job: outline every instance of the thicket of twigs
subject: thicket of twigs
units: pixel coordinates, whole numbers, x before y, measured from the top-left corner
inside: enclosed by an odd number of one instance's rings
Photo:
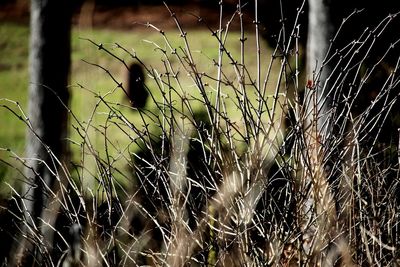
[[[149,265],[175,266],[190,265],[225,266],[314,265],[398,265],[400,241],[398,227],[400,211],[397,198],[399,173],[397,132],[390,132],[391,138],[381,138],[386,126],[394,121],[399,79],[397,65],[382,77],[380,62],[367,62],[366,57],[375,49],[374,42],[394,17],[388,17],[377,27],[358,36],[345,47],[335,48],[334,39],[324,64],[336,63],[329,76],[329,108],[321,114],[319,101],[328,101],[321,96],[322,84],[318,80],[319,68],[306,83],[300,63],[304,48],[299,46],[298,25],[284,25],[294,29],[289,36],[278,36],[278,44],[267,58],[259,53],[261,39],[257,22],[252,33],[242,31],[239,43],[243,49],[241,55],[233,55],[225,48],[230,22],[242,18],[239,6],[231,21],[217,29],[208,28],[218,44],[219,58],[211,59],[209,72],[196,64],[184,27],[171,10],[171,16],[181,33],[183,45],[177,47],[168,41],[168,34],[153,25],[147,25],[165,37],[165,44],[158,46],[158,52],[163,54],[163,69],[155,69],[141,62],[140,56],[117,44],[113,48],[124,52],[144,68],[151,101],[157,106],[157,112],[144,108],[135,111],[142,121],[131,123],[128,114],[132,108],[108,100],[106,95],[97,95],[98,105],[106,106],[108,110],[104,124],[99,127],[90,121],[83,122],[76,119],[72,110],[71,122],[79,133],[80,159],[68,167],[55,159],[54,163],[57,168],[57,190],[47,189],[52,201],[48,208],[58,214],[52,240],[43,240],[37,225],[28,224],[20,194],[14,193],[19,212],[16,217],[29,230],[24,238],[35,245],[37,254],[49,266],[63,266],[67,262],[86,266]],[[245,62],[247,50],[245,37],[249,34],[256,34],[257,47],[252,48],[257,58],[257,72],[250,72]],[[364,95],[372,82],[377,89],[373,102],[359,104],[359,95]],[[92,41],[100,53],[104,52],[126,64],[113,50]],[[103,138],[102,146],[95,148],[90,131]],[[102,65],[111,79],[115,79],[116,90],[127,89]],[[118,130],[125,140],[115,140],[109,132]],[[85,181],[89,177],[95,180],[96,188],[88,187]],[[193,95],[184,85],[187,78],[191,80]],[[382,62],[389,56],[393,43],[384,54]],[[228,68],[234,71],[234,76],[226,75]],[[232,120],[233,113],[239,114],[239,120]],[[89,160],[94,168],[88,169]]]

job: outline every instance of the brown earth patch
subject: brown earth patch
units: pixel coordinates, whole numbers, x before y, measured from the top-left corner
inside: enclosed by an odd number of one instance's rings
[[[85,27],[104,28],[118,29],[122,30],[139,29],[148,23],[150,23],[161,29],[167,29],[176,28],[176,24],[167,9],[164,5],[145,6],[146,5],[133,6],[113,7],[97,5],[92,1],[85,1],[81,8],[76,11],[73,18],[73,24]],[[176,15],[179,21],[184,28],[206,27],[206,24],[213,29],[217,29],[220,21],[219,9],[218,5],[212,6],[205,6],[196,3],[192,4],[179,6],[170,6],[170,8]],[[22,0],[0,4],[0,22],[4,21],[8,21],[25,24],[29,23],[29,3]],[[222,26],[225,27],[235,13],[235,6],[227,4],[224,7]],[[230,24],[230,30],[236,30],[240,29],[240,23],[238,14],[236,14]],[[243,18],[244,25],[247,27],[252,25],[252,15],[244,13]]]

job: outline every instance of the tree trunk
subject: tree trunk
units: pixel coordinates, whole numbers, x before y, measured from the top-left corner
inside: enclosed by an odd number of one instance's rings
[[[71,0],[31,0],[31,9],[30,64],[29,107],[29,118],[32,129],[27,133],[26,157],[29,168],[26,172],[28,182],[25,188],[24,203],[26,207],[25,213],[27,222],[36,226],[43,235],[44,231],[40,219],[49,204],[49,189],[54,189],[56,177],[52,174],[60,170],[60,165],[55,159],[61,160],[66,154],[67,147],[66,143],[68,111],[63,105],[68,105],[69,97],[67,86],[70,67],[70,36],[72,9]]]

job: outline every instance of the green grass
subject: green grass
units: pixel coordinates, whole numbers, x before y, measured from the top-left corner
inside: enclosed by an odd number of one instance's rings
[[[0,123],[1,127],[0,134],[0,148],[10,149],[18,154],[22,154],[24,150],[25,141],[25,128],[23,122],[16,117],[12,112],[20,113],[16,104],[5,100],[6,99],[17,102],[25,109],[27,105],[28,69],[28,50],[29,30],[27,26],[18,25],[6,23],[0,23],[0,87],[0,105],[5,105],[12,110],[0,107]],[[6,164],[0,163],[0,182],[4,181],[16,186],[15,180],[17,172],[8,167]],[[0,149],[0,160],[4,160],[15,166],[19,166],[18,162],[10,157],[10,152]],[[0,194],[3,194],[10,190],[3,185],[1,187]]]
[[[109,114],[109,108],[100,102],[95,111],[96,104],[99,100],[98,96],[105,96],[105,100],[119,108],[129,120],[137,126],[145,124],[138,115],[127,108],[117,104],[121,103],[128,105],[123,93],[106,73],[99,68],[86,63],[83,60],[103,66],[121,83],[126,85],[127,77],[127,70],[123,64],[103,51],[98,50],[95,45],[84,39],[89,39],[105,47],[129,64],[133,60],[129,54],[117,48],[116,43],[135,54],[150,68],[156,69],[158,74],[166,72],[164,63],[167,57],[179,73],[181,83],[180,94],[185,94],[190,98],[199,97],[199,93],[193,82],[188,76],[168,47],[163,35],[151,28],[145,28],[133,31],[122,31],[91,29],[81,29],[75,27],[72,34],[72,70],[70,80],[70,89],[72,97],[70,105],[77,119],[85,126],[90,119],[92,126],[97,127],[105,124]],[[5,105],[20,114],[16,105],[4,99],[17,101],[25,112],[27,111],[28,65],[28,57],[29,29],[27,25],[18,25],[4,22],[0,27],[0,46],[2,50],[0,57],[0,92],[1,104]],[[218,60],[218,42],[208,30],[201,30],[191,29],[188,33],[187,37],[193,57],[199,72],[204,72],[216,77],[217,71],[214,61]],[[23,155],[26,129],[22,121],[7,109],[3,108],[0,111],[0,125],[7,125],[0,132],[0,148],[8,148],[19,155]],[[120,154],[135,148],[129,145],[129,138],[120,130],[115,127],[111,126],[107,133],[117,141],[114,153]],[[256,43],[252,33],[246,43],[245,64],[252,67],[247,71],[256,79]],[[240,34],[236,32],[229,32],[226,39],[226,47],[237,61],[240,61]],[[233,105],[234,97],[229,87],[222,88],[222,93],[227,95],[227,104],[232,120],[240,121],[241,115]],[[179,51],[184,47],[183,39],[177,30],[166,30],[165,36],[173,47]],[[72,127],[70,132],[73,156],[74,160],[81,160],[82,156],[79,151],[82,140]],[[89,137],[97,150],[101,154],[105,145],[104,136],[92,128],[89,131]],[[225,55],[223,65],[223,69],[228,79],[235,81],[235,70]],[[148,77],[146,83],[158,101],[162,99],[160,90],[153,80]],[[2,169],[0,173],[0,181],[12,182],[15,173]],[[211,99],[216,89],[216,81],[204,79]],[[0,159],[14,164],[15,162],[7,151],[0,151]],[[160,113],[155,103],[148,101],[148,107],[155,115]],[[265,63],[269,61],[270,55],[264,46],[261,54]],[[194,109],[205,108],[199,101],[192,101]],[[174,93],[171,97],[177,101],[181,97]],[[71,122],[74,127],[78,124],[71,117]],[[152,124],[153,130],[157,132],[157,125]],[[261,70],[266,71],[267,63]],[[181,104],[175,102],[178,109]],[[165,50],[165,54],[160,51]]]
[[[5,98],[19,102],[24,107],[26,107],[27,98],[28,74],[27,68],[28,64],[28,46],[29,32],[28,27],[24,26],[2,23],[4,24],[0,24],[0,48],[2,52],[0,54],[0,98]],[[15,149],[17,151],[22,151],[24,144],[25,130],[22,123],[11,114],[12,113],[1,108],[0,115],[0,121],[3,129],[0,132],[0,147],[6,147]],[[8,103],[8,107],[15,109],[15,105]],[[2,100],[1,104],[5,104]]]

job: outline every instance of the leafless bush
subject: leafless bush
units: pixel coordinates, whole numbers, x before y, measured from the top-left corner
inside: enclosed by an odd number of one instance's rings
[[[290,36],[279,39],[278,46],[271,51],[268,62],[261,51],[257,14],[254,26],[256,48],[251,48],[257,59],[256,72],[251,71],[245,60],[247,34],[242,28],[240,41],[241,55],[231,55],[226,43],[232,21],[241,19],[241,5],[227,23],[214,29],[199,19],[209,30],[217,44],[218,58],[212,59],[212,69],[203,70],[197,63],[190,46],[190,36],[170,9],[171,17],[176,23],[182,38],[182,46],[171,43],[166,32],[152,24],[145,25],[164,37],[164,44],[153,44],[162,56],[163,69],[156,69],[143,63],[141,57],[116,43],[113,48],[88,40],[100,50],[115,58],[129,70],[128,64],[114,51],[123,51],[145,70],[147,89],[155,109],[137,109],[107,99],[116,90],[126,90],[121,82],[104,66],[93,64],[103,69],[116,84],[115,89],[103,95],[90,91],[98,100],[92,115],[96,115],[101,105],[107,107],[104,122],[99,126],[92,120],[82,122],[71,112],[73,126],[81,138],[73,143],[79,147],[80,159],[68,167],[54,158],[58,188],[47,188],[50,201],[46,209],[49,218],[42,218],[42,225],[35,225],[24,211],[23,195],[14,194],[21,214],[15,215],[29,231],[23,239],[34,244],[42,264],[53,266],[67,263],[87,266],[142,265],[216,265],[220,266],[311,265],[398,265],[399,238],[398,229],[399,212],[398,197],[398,139],[388,143],[379,138],[383,126],[396,116],[399,77],[397,63],[381,81],[373,101],[354,112],[357,101],[369,83],[377,79],[377,71],[388,55],[397,43],[390,44],[380,61],[367,66],[365,62],[379,35],[395,16],[390,16],[374,29],[366,32],[344,47],[334,48],[334,42],[323,64],[335,63],[325,87],[332,104],[326,114],[320,114],[319,93],[318,68],[310,81],[303,81],[299,66],[298,23],[297,19]],[[54,239],[45,241],[38,227],[47,227]],[[315,130],[311,129],[322,115],[326,118]],[[102,136],[101,145],[95,143],[93,135]],[[140,120],[131,120],[132,109]]]

